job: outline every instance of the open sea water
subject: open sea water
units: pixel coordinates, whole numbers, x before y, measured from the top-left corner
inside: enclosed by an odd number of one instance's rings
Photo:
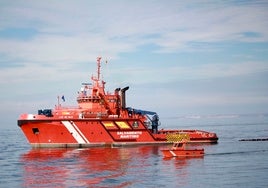
[[[216,132],[219,138],[218,144],[196,144],[191,146],[204,148],[206,153],[204,157],[198,158],[178,158],[164,159],[160,150],[168,147],[166,146],[142,146],[110,148],[66,149],[32,149],[27,142],[24,136],[17,125],[7,125],[5,129],[0,130],[0,187],[102,187],[195,187],[214,187],[221,188],[240,187],[247,188],[268,187],[268,141],[239,141],[240,139],[263,138],[268,138],[268,115],[238,115],[234,116],[206,116],[184,117],[172,118],[168,120],[170,126],[163,126],[159,128],[171,127],[206,130]]]

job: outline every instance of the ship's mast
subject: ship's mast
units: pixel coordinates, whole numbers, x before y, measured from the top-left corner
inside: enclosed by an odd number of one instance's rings
[[[96,77],[92,75],[91,78],[94,82],[95,80],[95,82],[98,86],[100,80],[101,70],[100,71],[101,63],[101,57],[97,57],[97,77]]]

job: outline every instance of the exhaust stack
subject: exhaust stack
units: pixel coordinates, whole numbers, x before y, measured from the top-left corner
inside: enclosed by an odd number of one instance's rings
[[[125,93],[129,88],[129,86],[126,87],[122,89],[121,90],[121,106],[122,108],[126,108],[126,98]]]

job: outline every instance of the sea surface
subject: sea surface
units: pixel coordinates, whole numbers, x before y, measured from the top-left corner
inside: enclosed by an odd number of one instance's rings
[[[163,125],[163,121],[160,128],[173,127],[206,130],[216,132],[219,138],[218,144],[196,144],[191,146],[205,149],[205,156],[200,158],[174,158],[166,159],[162,157],[161,149],[167,148],[167,146],[143,146],[108,148],[70,149],[32,149],[27,142],[24,136],[17,125],[6,125],[7,129],[0,129],[0,187],[97,187],[208,187],[219,188],[224,187],[259,188],[268,187],[268,141],[239,141],[240,139],[263,138],[268,138],[268,115],[262,114],[255,114],[253,115],[203,116],[195,116],[175,117],[163,120],[170,125]]]

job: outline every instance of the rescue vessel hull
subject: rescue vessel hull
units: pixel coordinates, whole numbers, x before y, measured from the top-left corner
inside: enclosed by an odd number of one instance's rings
[[[108,146],[144,145],[155,144],[169,144],[168,137],[172,135],[188,134],[190,138],[190,142],[209,143],[213,143],[217,142],[217,138],[215,134],[204,131],[196,130],[159,130],[157,134],[153,134],[150,129],[148,129],[144,123],[138,119],[118,119],[120,118],[112,119],[108,118],[104,119],[67,119],[31,120],[18,120],[18,124],[22,130],[32,147],[85,147]]]

